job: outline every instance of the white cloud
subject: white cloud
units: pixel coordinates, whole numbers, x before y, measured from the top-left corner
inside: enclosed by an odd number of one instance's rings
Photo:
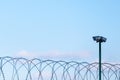
[[[32,55],[34,54],[27,51],[23,50],[15,54],[15,57],[21,57],[30,58],[34,58],[35,56],[36,55]]]
[[[63,52],[55,50],[47,52],[40,52],[38,53],[30,52],[23,50],[14,55],[17,57],[21,57],[30,58],[36,58],[49,59],[86,59],[92,56],[92,54],[91,53],[86,51],[80,52]]]

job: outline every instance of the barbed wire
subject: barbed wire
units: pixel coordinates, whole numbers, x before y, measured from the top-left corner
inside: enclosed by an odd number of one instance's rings
[[[42,60],[37,58],[31,59],[22,58],[4,57],[0,57],[0,80],[98,80],[98,72],[99,68],[98,66],[98,62],[91,63],[83,62],[72,61],[68,62],[64,61],[44,60]],[[120,64],[102,63],[102,80],[120,80]]]

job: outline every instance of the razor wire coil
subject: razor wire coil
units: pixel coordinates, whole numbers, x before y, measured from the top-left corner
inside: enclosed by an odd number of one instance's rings
[[[99,66],[98,62],[91,63],[83,62],[72,61],[68,62],[64,61],[44,60],[38,59],[39,58],[30,59],[22,58],[4,57],[0,57],[0,80],[98,80],[99,75],[98,74]],[[102,80],[120,80],[120,64],[102,63]]]

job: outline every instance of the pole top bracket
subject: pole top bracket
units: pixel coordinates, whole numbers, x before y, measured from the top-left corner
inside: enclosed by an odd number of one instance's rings
[[[100,36],[93,36],[93,40],[97,42],[102,42],[100,43],[105,42],[106,42],[107,38]]]

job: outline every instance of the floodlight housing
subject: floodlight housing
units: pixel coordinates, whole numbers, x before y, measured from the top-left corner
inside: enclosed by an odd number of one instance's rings
[[[105,37],[99,36],[93,36],[93,40],[97,42],[106,42],[107,39]]]

